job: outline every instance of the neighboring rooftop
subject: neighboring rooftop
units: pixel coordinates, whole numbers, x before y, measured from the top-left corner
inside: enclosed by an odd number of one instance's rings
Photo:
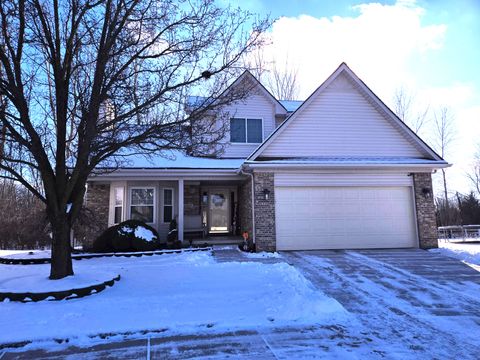
[[[196,108],[207,105],[211,105],[209,104],[215,100],[212,98],[210,99],[206,97],[200,96],[187,96],[186,100],[186,104],[185,104],[187,108]]]
[[[287,112],[291,113],[297,110],[303,102],[304,101],[296,100],[279,100],[283,107],[284,106],[287,111]]]

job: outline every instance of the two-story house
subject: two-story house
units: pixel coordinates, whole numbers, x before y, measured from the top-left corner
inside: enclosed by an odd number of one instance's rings
[[[171,158],[159,158],[152,161],[137,159],[128,167],[90,178],[85,205],[94,210],[106,228],[127,219],[140,219],[154,226],[165,241],[171,219],[177,219],[179,241],[194,232],[205,232],[206,236],[235,235],[247,231],[254,240],[259,251],[319,249],[437,247],[437,239],[431,176],[434,170],[450,166],[410,129],[343,63],[303,102],[277,100],[247,71],[231,86],[241,86],[243,80],[255,83],[250,94],[244,101],[233,104],[227,109],[231,116],[223,153],[216,158],[199,158],[173,152]]]

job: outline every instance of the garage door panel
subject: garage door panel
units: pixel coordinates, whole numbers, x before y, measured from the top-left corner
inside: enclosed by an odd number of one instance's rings
[[[411,187],[403,187],[276,187],[275,193],[276,203],[276,226],[277,248],[281,250],[308,249],[363,248],[416,247],[416,235]]]

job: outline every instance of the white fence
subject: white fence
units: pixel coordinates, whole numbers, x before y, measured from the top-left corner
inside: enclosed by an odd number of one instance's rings
[[[457,225],[455,226],[450,226],[438,227],[438,239],[446,241],[480,241],[480,225]]]

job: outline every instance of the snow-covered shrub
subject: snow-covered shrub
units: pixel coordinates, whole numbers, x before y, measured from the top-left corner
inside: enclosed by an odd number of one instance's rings
[[[172,219],[169,225],[169,232],[167,236],[167,241],[170,243],[178,241],[178,235],[177,222],[175,218],[173,219]]]
[[[142,251],[152,251],[160,248],[159,236],[156,230],[143,222],[136,220],[128,220],[119,224],[109,228],[95,240],[93,247],[93,251],[98,252],[119,252]]]

